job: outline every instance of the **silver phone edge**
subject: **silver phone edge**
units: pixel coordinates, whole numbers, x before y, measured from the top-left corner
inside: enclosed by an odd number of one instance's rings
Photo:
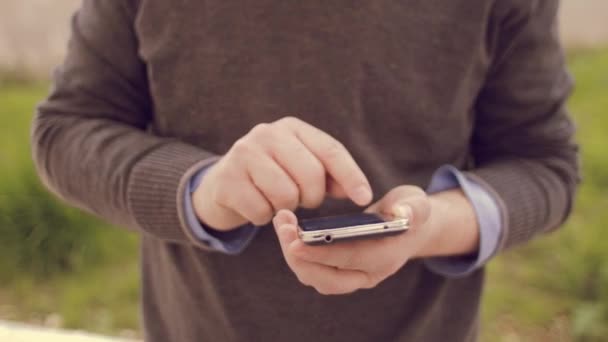
[[[306,243],[317,243],[321,242],[330,243],[338,240],[357,237],[361,237],[371,235],[380,235],[407,231],[409,228],[409,219],[399,219],[397,220],[364,225],[352,226],[312,231],[304,231],[299,228],[298,230],[298,234],[301,240]]]

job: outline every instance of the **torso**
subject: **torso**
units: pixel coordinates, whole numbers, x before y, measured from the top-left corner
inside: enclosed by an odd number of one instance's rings
[[[161,136],[175,136],[220,155],[238,139],[259,122],[270,122],[287,115],[296,116],[326,131],[345,144],[370,179],[376,198],[399,184],[426,186],[434,170],[446,163],[465,169],[470,163],[469,146],[475,118],[474,103],[489,66],[487,35],[492,4],[488,1],[393,1],[186,1],[143,0],[136,29],[140,35],[140,54],[147,66],[154,111],[151,130]],[[173,341],[213,340],[314,341],[453,341],[474,339],[483,272],[458,280],[447,280],[428,271],[421,262],[412,262],[377,288],[341,297],[324,297],[301,285],[285,264],[272,230],[264,229],[241,256],[233,257],[199,251],[191,247],[163,243],[148,236],[144,240],[144,290],[146,321],[169,320],[167,326],[146,327],[152,341],[161,341],[163,336]],[[321,209],[300,215],[334,214],[358,209],[347,203],[327,201]],[[154,279],[174,279],[168,286],[154,286]],[[181,84],[183,79],[197,80],[189,84]]]

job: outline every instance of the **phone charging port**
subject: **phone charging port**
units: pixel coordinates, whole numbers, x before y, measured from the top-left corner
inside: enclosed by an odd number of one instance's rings
[[[331,235],[325,235],[324,240],[327,244],[328,243],[332,242],[333,238]]]

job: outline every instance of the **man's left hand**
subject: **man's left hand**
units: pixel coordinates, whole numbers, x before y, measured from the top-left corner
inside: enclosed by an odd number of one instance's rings
[[[297,229],[298,222],[296,217],[290,210],[280,210],[273,221],[286,262],[303,284],[313,287],[321,294],[332,295],[351,293],[357,290],[373,288],[400,269],[410,259],[424,254],[425,247],[439,234],[439,226],[431,224],[431,201],[424,191],[414,186],[401,186],[392,190],[379,201],[367,208],[366,212],[383,213],[408,218],[410,222],[410,230],[398,235],[373,239],[344,242],[331,245],[315,246],[306,245],[298,238]]]

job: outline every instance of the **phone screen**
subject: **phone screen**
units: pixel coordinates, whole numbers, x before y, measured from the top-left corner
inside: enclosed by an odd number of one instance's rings
[[[302,230],[305,231],[312,231],[329,229],[353,226],[385,222],[386,221],[376,214],[359,213],[355,214],[337,216],[333,216],[303,220],[299,223]]]

